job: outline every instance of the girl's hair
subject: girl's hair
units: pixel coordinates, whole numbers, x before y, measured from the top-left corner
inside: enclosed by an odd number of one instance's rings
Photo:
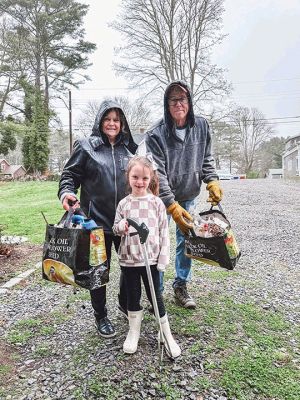
[[[158,171],[154,170],[152,161],[147,158],[148,157],[142,156],[134,156],[134,157],[130,159],[126,172],[127,184],[129,181],[129,174],[131,170],[135,165],[140,164],[145,167],[149,168],[151,177],[149,185],[149,190],[156,196],[158,196],[159,192],[159,181],[158,177],[157,172]]]
[[[100,128],[101,132],[102,130],[104,119],[109,113],[113,111],[116,112],[117,115],[120,121],[120,132],[122,132],[124,128],[125,124],[124,121],[124,117],[122,111],[118,108],[113,107],[106,110],[101,119],[100,124]]]

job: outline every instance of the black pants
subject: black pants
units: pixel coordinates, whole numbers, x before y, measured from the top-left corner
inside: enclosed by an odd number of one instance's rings
[[[106,284],[98,289],[90,291],[91,301],[95,316],[98,320],[103,318],[107,316],[106,299]],[[117,252],[119,247],[121,238],[118,236],[113,236],[115,235],[104,233],[106,250],[108,266],[110,268],[111,255],[112,251],[112,245],[114,244],[115,249]]]
[[[143,280],[148,299],[151,300],[151,294],[147,274],[146,267],[120,267],[123,274],[123,278],[126,289],[127,299],[127,307],[128,311],[138,311],[142,309],[140,304],[141,294],[141,278]],[[154,287],[156,296],[159,313],[160,317],[163,317],[165,314],[165,309],[163,300],[162,295],[159,289],[159,273],[157,270],[156,265],[150,267]]]

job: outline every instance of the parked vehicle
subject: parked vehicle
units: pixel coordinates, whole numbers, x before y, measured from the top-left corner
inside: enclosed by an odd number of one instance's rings
[[[229,172],[230,171],[222,170],[216,170],[216,171],[218,175],[220,180],[229,180],[234,179],[234,175]]]

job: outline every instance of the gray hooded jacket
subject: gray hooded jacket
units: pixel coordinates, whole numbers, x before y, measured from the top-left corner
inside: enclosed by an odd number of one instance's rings
[[[119,104],[112,101],[104,101],[101,105],[95,120],[94,126],[90,137],[81,139],[75,142],[72,154],[65,166],[60,179],[58,195],[61,199],[65,193],[76,194],[80,186],[80,199],[81,207],[85,213],[95,220],[98,225],[103,227],[106,232],[112,233],[112,229],[117,205],[120,200],[126,196],[126,181],[125,172],[129,159],[136,153],[137,146],[134,142],[125,116]],[[105,113],[112,108],[117,108],[121,111],[122,131],[117,137],[113,147],[109,142],[105,134],[100,131],[101,121]]]
[[[147,132],[145,141],[147,150],[151,152],[158,167],[160,190],[160,196],[167,208],[170,205],[175,201],[180,201],[193,200],[200,192],[201,184],[202,180],[206,183],[218,179],[214,166],[214,160],[211,154],[211,137],[208,122],[202,117],[194,115],[193,106],[189,88],[186,84],[180,81],[174,81],[166,89],[164,96],[164,118],[157,123]],[[186,135],[184,141],[179,138],[176,134],[176,127],[169,111],[168,96],[170,89],[174,84],[178,84],[186,89],[189,102],[189,110],[187,117]]]

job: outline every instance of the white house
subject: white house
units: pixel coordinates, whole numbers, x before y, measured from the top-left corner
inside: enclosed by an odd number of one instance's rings
[[[285,143],[285,150],[282,156],[283,173],[283,177],[286,178],[290,178],[294,177],[299,176],[300,162],[300,135],[296,135],[287,139]]]

